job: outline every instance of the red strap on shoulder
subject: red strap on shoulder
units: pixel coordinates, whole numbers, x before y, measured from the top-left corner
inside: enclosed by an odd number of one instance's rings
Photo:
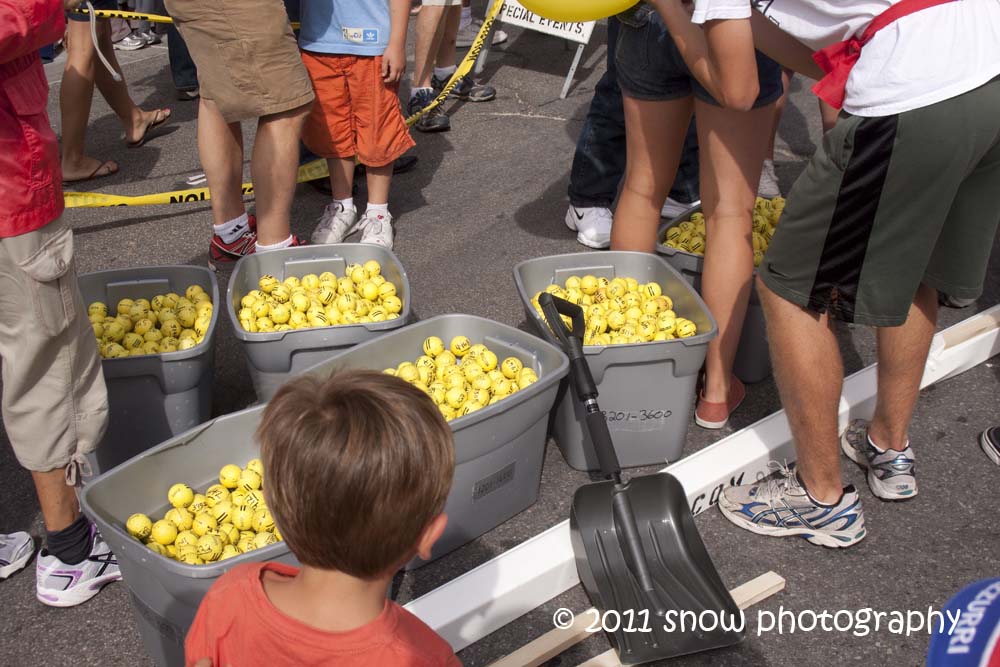
[[[837,109],[843,106],[847,81],[850,73],[860,56],[862,47],[870,41],[878,31],[903,17],[932,7],[956,0],[901,0],[874,18],[859,37],[855,36],[843,41],[829,45],[813,54],[813,59],[827,75],[811,88],[818,97]]]

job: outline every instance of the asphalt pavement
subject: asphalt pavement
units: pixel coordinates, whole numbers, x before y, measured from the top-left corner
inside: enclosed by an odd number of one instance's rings
[[[604,70],[604,25],[598,25],[567,100],[557,97],[574,51],[555,38],[508,28],[510,42],[493,50],[484,77],[500,92],[491,104],[448,103],[454,129],[446,134],[417,136],[418,168],[395,179],[390,207],[397,221],[395,250],[411,278],[413,307],[419,317],[462,311],[526,328],[510,270],[517,262],[537,256],[584,251],[564,224],[568,175],[574,144],[596,82]],[[997,422],[1000,370],[995,359],[923,392],[911,434],[919,459],[920,497],[903,504],[881,503],[872,497],[857,466],[844,461],[844,476],[861,490],[870,535],[859,545],[838,553],[795,540],[753,536],[730,525],[713,509],[698,516],[697,525],[725,583],[732,587],[771,569],[787,579],[787,589],[757,607],[766,610],[922,610],[939,607],[965,584],[1000,573],[1000,525],[995,518],[999,470],[980,451],[975,440],[982,429]],[[0,585],[0,665],[150,665],[136,631],[125,583],[110,586],[92,601],[75,609],[52,609],[35,602],[32,565]],[[158,46],[122,56],[132,96],[144,107],[171,106],[174,119],[142,148],[126,149],[118,121],[100,96],[95,94],[87,143],[91,155],[119,162],[120,174],[76,188],[129,195],[180,189],[186,177],[200,170],[196,147],[196,104],[174,101],[165,48]],[[171,263],[205,265],[211,215],[206,203],[169,206],[78,209],[66,213],[76,232],[76,254],[79,272]],[[758,634],[752,614],[748,640],[738,647],[670,661],[675,665],[793,665],[807,667],[835,664],[917,665],[922,663],[928,636],[807,632]],[[428,591],[566,518],[573,490],[590,477],[569,468],[552,441],[548,444],[539,501],[517,517],[441,560],[399,578],[397,589],[401,603]],[[777,142],[777,171],[786,192],[821,138],[817,106],[803,84],[796,80]],[[550,629],[555,608],[585,609],[589,604],[578,586],[459,653],[469,666],[486,665]],[[37,537],[44,534],[30,478],[5,445],[0,446],[0,532],[28,530]],[[255,400],[242,352],[227,320],[221,319],[216,342],[214,414],[222,414],[250,405]],[[772,381],[750,386],[748,400],[724,432],[708,432],[691,425],[685,453],[697,450],[780,408]],[[864,327],[842,326],[839,333],[848,373],[874,362],[874,334]],[[292,214],[293,231],[307,237],[326,202],[313,188],[300,185]],[[942,310],[941,326],[951,324],[1000,301],[1000,271],[995,258],[982,299],[965,310]],[[570,666],[607,649],[605,637],[596,635],[548,664]],[[58,130],[61,60],[46,67],[52,87],[48,112]]]

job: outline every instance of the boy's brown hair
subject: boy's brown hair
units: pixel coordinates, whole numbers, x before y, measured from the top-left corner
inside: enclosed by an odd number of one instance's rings
[[[374,371],[344,370],[325,378],[303,376],[280,387],[266,408],[257,431],[264,467],[264,488],[270,510],[285,541],[302,564],[341,572],[368,580],[386,574],[412,554],[423,530],[443,509],[452,482],[454,459],[452,431],[431,399],[419,389],[395,377]]]

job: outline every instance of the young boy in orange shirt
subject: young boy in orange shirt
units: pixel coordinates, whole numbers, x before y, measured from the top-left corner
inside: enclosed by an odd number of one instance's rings
[[[313,243],[339,243],[359,229],[362,233],[361,242],[378,244],[391,249],[393,244],[392,217],[387,208],[394,160],[415,145],[403,118],[398,97],[398,84],[406,65],[405,42],[410,3],[406,0],[302,0],[299,44],[316,93],[316,101],[303,130],[303,143],[314,153],[327,159],[333,200],[326,208],[312,236]],[[368,200],[366,212],[359,217],[352,194],[355,159],[366,166]]]
[[[429,627],[386,597],[393,574],[415,555],[427,558],[448,521],[442,511],[451,485],[454,464],[452,432],[433,402],[420,390],[392,376],[370,371],[343,371],[323,380],[305,376],[283,386],[269,403],[257,431],[264,467],[264,492],[278,529],[302,568],[276,563],[242,564],[229,571],[214,584],[202,602],[185,642],[188,667],[209,658],[215,667],[273,667],[277,665],[327,665],[339,667],[453,667],[461,665],[448,644]]]

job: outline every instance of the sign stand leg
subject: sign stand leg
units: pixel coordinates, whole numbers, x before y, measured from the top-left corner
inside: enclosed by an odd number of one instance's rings
[[[567,75],[560,95],[560,99],[565,99],[567,96],[575,74],[580,62],[586,45],[584,44],[579,44],[576,51],[575,55]]]
[[[492,25],[485,39],[480,52],[475,62],[473,72],[477,75],[482,74],[493,42],[494,34],[497,29],[498,20],[495,20]]]

